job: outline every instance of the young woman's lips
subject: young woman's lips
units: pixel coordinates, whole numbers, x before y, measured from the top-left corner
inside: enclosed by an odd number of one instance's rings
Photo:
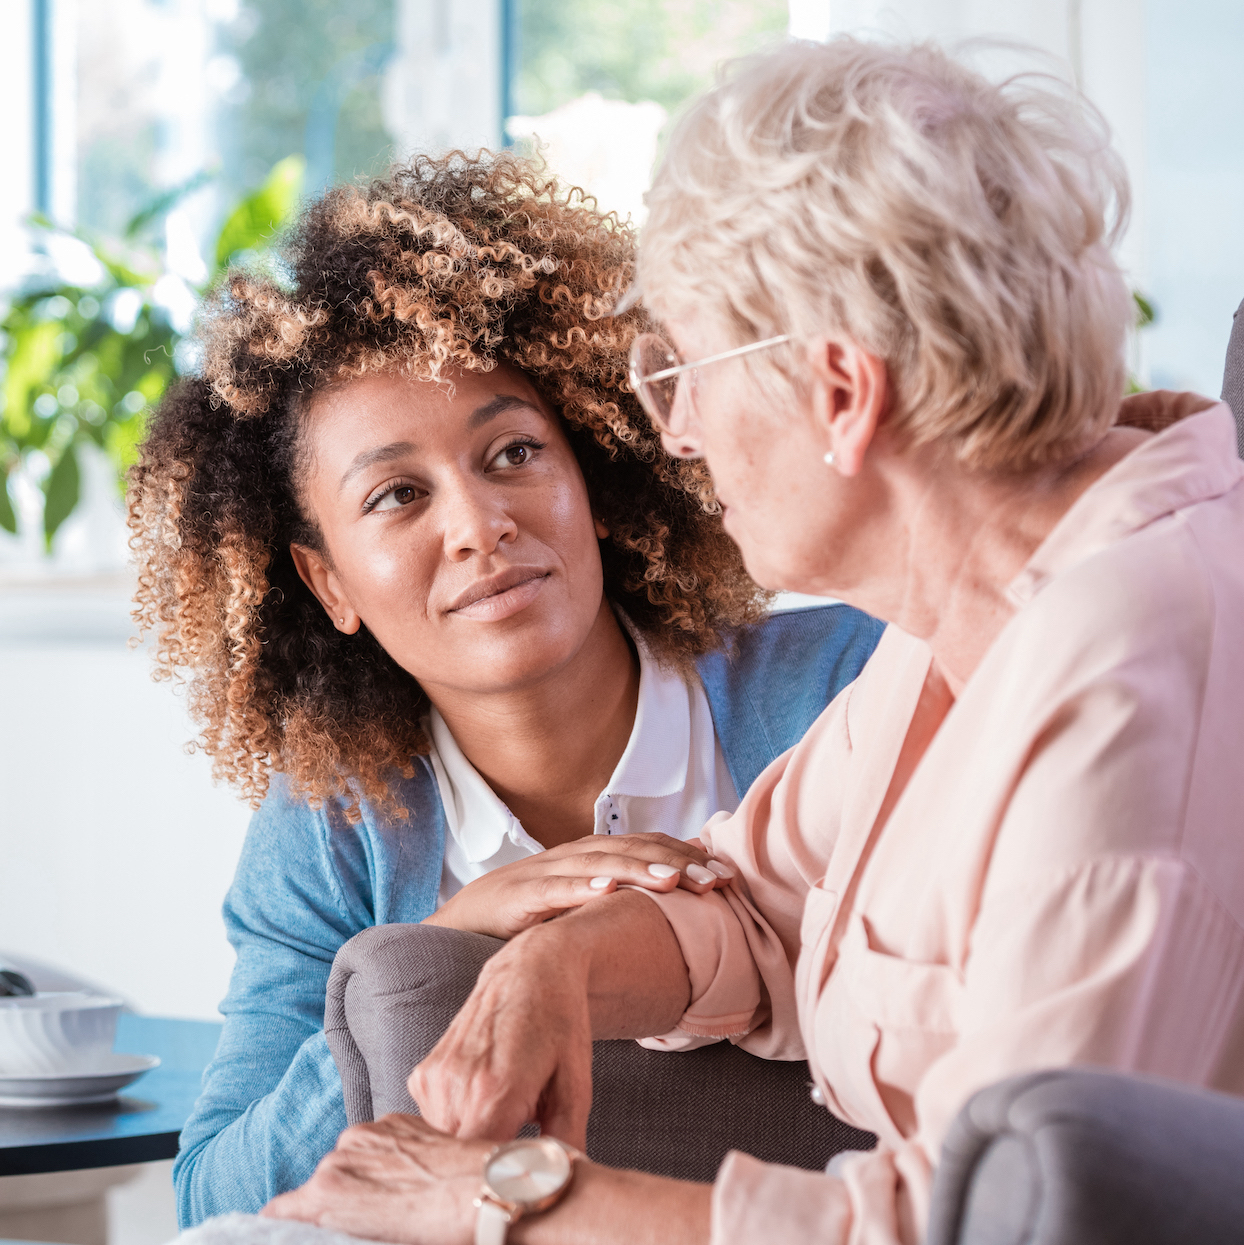
[[[520,612],[533,602],[543,589],[549,576],[549,571],[535,568],[517,568],[511,571],[474,585],[457,599],[464,603],[452,606],[448,612],[456,617],[482,621],[499,621]]]

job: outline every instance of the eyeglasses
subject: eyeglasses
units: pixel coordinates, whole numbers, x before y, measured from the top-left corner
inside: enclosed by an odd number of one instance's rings
[[[689,363],[681,363],[674,347],[659,334],[647,333],[637,337],[630,350],[629,375],[631,384],[644,409],[659,432],[674,437],[681,435],[688,427],[685,412],[675,419],[674,413],[679,377],[687,373],[687,403],[694,409],[694,393],[698,380],[698,370],[712,364],[742,356],[788,342],[790,335],[780,335],[745,345]]]

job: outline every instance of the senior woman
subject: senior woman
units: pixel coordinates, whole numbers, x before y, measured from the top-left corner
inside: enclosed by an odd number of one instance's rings
[[[619,894],[519,936],[494,958],[442,1043],[411,1077],[425,1120],[396,1118],[347,1133],[311,1183],[268,1209],[395,1241],[468,1241],[478,1214],[478,1241],[521,1241],[918,1241],[924,1232],[930,1183],[947,1125],[974,1089],[1021,1070],[1089,1062],[1244,1092],[1244,862],[1237,824],[1244,797],[1244,490],[1229,411],[1204,399],[1151,393],[1121,403],[1130,297],[1110,251],[1109,211],[1126,205],[1125,183],[1088,106],[1022,80],[994,87],[931,47],[893,48],[844,41],[793,47],[746,65],[683,120],[653,190],[639,278],[646,303],[668,326],[671,344],[638,343],[637,385],[671,449],[707,459],[730,531],[761,584],[831,593],[890,622],[864,673],[702,838],[737,878],[719,893]],[[731,1154],[711,1188],[609,1170],[519,1142],[490,1162],[486,1138],[505,1139],[571,1086],[581,1097],[566,1143],[581,1142],[591,1034],[662,1035],[668,1045],[725,1037],[763,1056],[808,1055],[819,1099],[881,1140],[822,1176]]]
[[[306,1180],[346,1126],[342,1087],[323,1032],[326,986],[336,951],[371,925],[424,922],[504,938],[625,884],[710,889],[731,872],[687,840],[719,809],[734,809],[753,777],[800,735],[872,651],[881,627],[843,604],[772,615],[720,525],[703,466],[667,458],[625,383],[627,352],[645,318],[607,315],[634,262],[630,231],[573,195],[561,195],[531,163],[507,155],[419,160],[366,188],[339,188],[311,204],[286,244],[284,280],[238,271],[204,315],[204,371],[171,394],[156,416],[132,483],[131,513],[140,565],[139,618],[157,629],[160,669],[192,672],[191,698],[218,769],[258,805],[224,909],[236,957],[220,1044],[181,1140],[175,1175],[182,1224],[224,1211],[253,1210]]]

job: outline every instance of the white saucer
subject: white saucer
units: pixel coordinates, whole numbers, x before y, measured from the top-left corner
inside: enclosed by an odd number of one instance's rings
[[[93,1070],[42,1074],[0,1074],[0,1107],[25,1107],[30,1108],[88,1104],[109,1101],[121,1090],[161,1063],[157,1056],[113,1053],[105,1057]]]

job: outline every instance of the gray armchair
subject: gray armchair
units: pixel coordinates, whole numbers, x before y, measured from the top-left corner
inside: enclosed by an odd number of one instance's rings
[[[1158,1080],[1093,1069],[1073,1068],[1016,1076],[977,1093],[959,1114],[946,1137],[935,1179],[926,1245],[1216,1245],[1244,1241],[1244,1100]]]
[[[587,1154],[604,1164],[709,1182],[729,1149],[740,1149],[762,1159],[817,1170],[842,1149],[870,1149],[876,1138],[843,1123],[810,1100],[807,1063],[765,1061],[725,1042],[687,1052],[653,1052],[629,1040],[595,1042],[593,1065],[593,1104],[587,1133]],[[467,998],[485,961],[505,944],[496,939],[433,926],[388,924],[359,933],[338,952],[329,982],[325,1018],[326,1037],[342,1078],[349,1123],[365,1122],[389,1112],[418,1112],[405,1086],[408,1073],[431,1050]]]

